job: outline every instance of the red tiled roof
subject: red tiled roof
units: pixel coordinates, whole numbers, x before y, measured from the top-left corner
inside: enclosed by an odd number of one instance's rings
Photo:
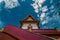
[[[39,36],[31,33],[17,28],[17,27],[10,25],[9,25],[3,30],[6,32],[16,36],[20,38],[23,38],[25,40],[51,40],[48,38],[43,36]]]

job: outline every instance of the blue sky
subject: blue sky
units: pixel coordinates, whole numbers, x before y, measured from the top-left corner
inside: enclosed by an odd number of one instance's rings
[[[23,20],[26,16],[28,16],[30,13],[37,21],[39,18],[41,18],[40,21],[42,22],[39,24],[41,28],[54,28],[54,27],[58,27],[58,29],[60,29],[60,18],[59,18],[60,16],[58,15],[59,10],[58,9],[59,6],[57,4],[59,2],[59,0],[46,0],[41,4],[42,5],[42,11],[45,6],[47,10],[46,12],[43,13],[38,10],[38,12],[34,11],[38,9],[34,9],[34,7],[32,6],[36,1],[33,1],[33,0],[14,0],[12,1],[10,0],[10,1],[2,0],[2,1],[0,1],[0,29],[2,29],[2,27],[5,27],[6,25],[11,24],[17,26],[17,27],[20,27],[20,22],[18,21]],[[40,5],[39,3],[38,5]],[[40,17],[38,15],[40,15]],[[39,9],[41,9],[39,8]],[[42,18],[42,17],[44,17]],[[43,19],[41,20],[41,19]],[[48,20],[48,19],[50,19]],[[44,9],[45,10],[45,9]]]

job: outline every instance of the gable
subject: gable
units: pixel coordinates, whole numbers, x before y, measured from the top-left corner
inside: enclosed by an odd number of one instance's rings
[[[34,21],[35,19],[31,16],[30,15],[24,20],[29,21]]]
[[[30,17],[29,17],[25,20],[28,21],[32,21],[34,20]]]

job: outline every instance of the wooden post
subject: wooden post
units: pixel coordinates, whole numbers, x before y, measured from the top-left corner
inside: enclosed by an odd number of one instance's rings
[[[31,33],[32,30],[32,28],[31,24],[29,24],[28,29]]]

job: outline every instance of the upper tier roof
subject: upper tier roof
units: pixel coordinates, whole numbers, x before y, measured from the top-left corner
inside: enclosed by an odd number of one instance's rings
[[[20,21],[20,22],[29,23],[37,23],[35,22],[39,23],[40,21],[35,19],[30,15],[28,15],[25,19]]]

